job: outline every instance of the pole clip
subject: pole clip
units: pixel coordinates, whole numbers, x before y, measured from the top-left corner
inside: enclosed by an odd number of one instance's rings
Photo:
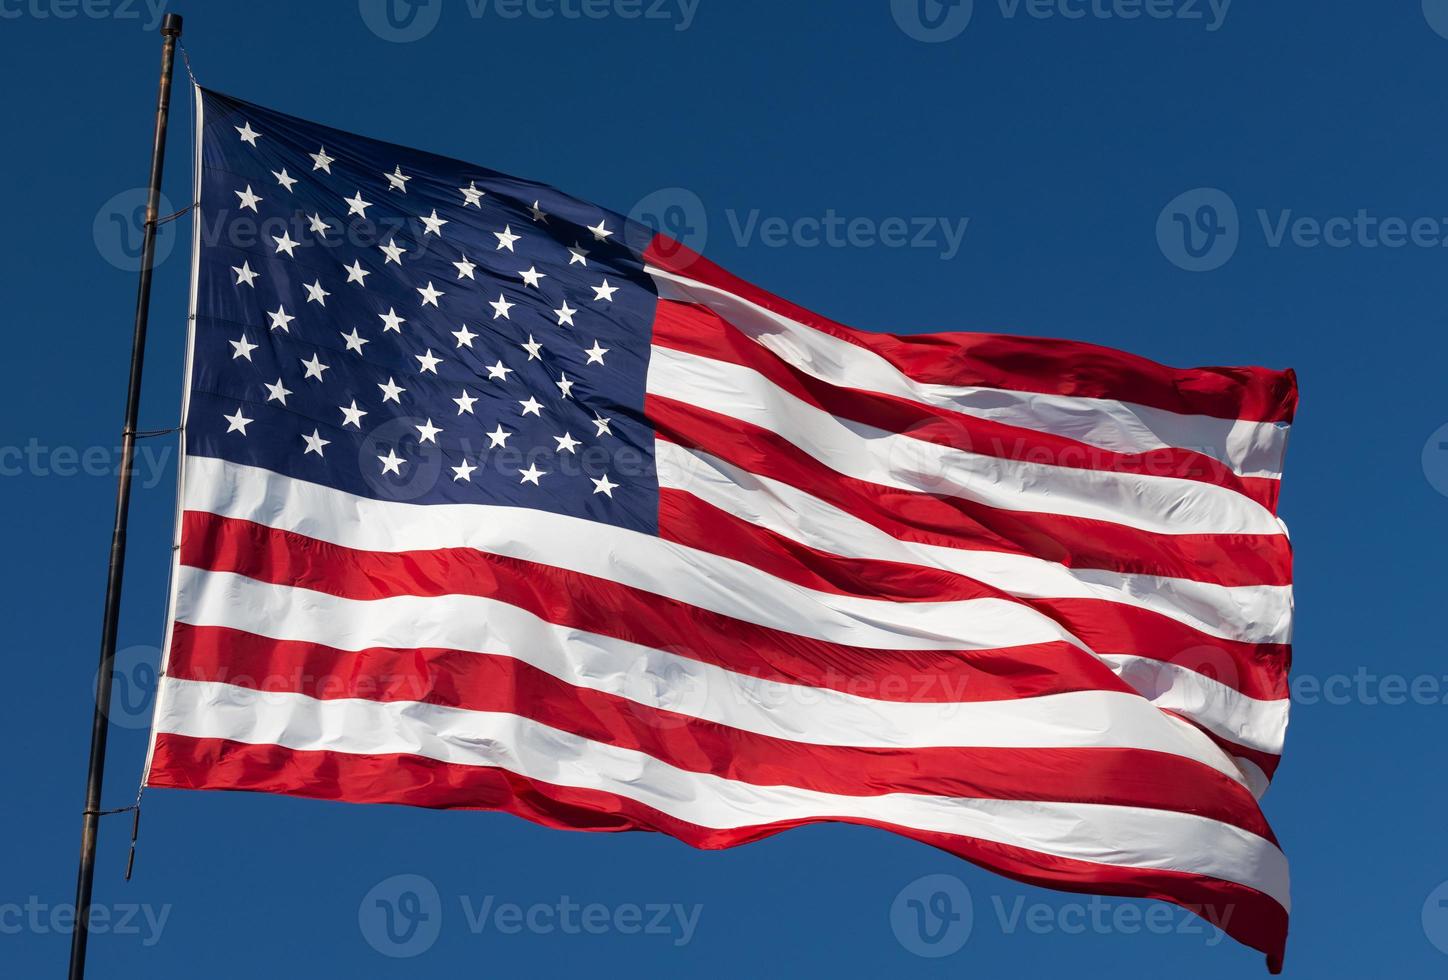
[[[150,430],[141,430],[129,429],[123,431],[123,436],[129,435],[136,439],[141,439],[162,436],[180,431],[180,426],[167,428]]]
[[[131,880],[134,865],[136,848],[138,836],[141,810],[141,805],[139,801],[127,806],[108,809],[83,809],[83,815],[100,817],[128,812],[133,813],[133,819],[127,863],[124,878],[127,881]]]
[[[157,219],[148,220],[144,223],[147,225],[157,226],[171,222],[183,216],[196,208],[198,205],[194,203],[171,214]]]

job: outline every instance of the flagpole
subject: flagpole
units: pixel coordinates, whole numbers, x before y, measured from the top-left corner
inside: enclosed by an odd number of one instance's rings
[[[82,980],[84,975],[96,849],[109,721],[108,717],[122,588],[134,450],[141,386],[166,138],[176,42],[182,31],[182,16],[170,12],[164,17],[160,31],[163,41],[160,78],[139,279],[112,541],[109,559],[90,748],[69,970],[70,980]]]

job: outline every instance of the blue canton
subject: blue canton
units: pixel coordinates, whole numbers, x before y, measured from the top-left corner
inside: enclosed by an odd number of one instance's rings
[[[533,508],[655,532],[658,501],[653,432],[642,415],[656,292],[639,256],[647,233],[616,214],[539,185],[464,163],[327,128],[204,90],[199,248],[187,452],[247,464],[367,497],[420,504],[477,503]]]

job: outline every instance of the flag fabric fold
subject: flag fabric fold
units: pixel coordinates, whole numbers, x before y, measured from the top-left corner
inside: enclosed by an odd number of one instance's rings
[[[1258,805],[1281,756],[1287,723],[1292,605],[1290,540],[1275,511],[1297,384],[1292,373],[1255,368],[1175,369],[1090,344],[991,334],[892,335],[848,329],[740,280],[669,238],[549,187],[421,151],[370,140],[197,88],[199,196],[176,556],[167,643],[145,780],[148,786],[262,791],[327,799],[506,811],[555,828],[661,831],[697,847],[725,848],[819,820],[890,829],[1019,880],[1065,890],[1166,900],[1202,913],[1280,968],[1289,911],[1287,862]]]

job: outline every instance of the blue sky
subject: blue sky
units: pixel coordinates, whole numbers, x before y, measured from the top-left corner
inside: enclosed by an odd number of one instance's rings
[[[654,216],[739,275],[859,328],[1001,330],[1093,340],[1179,365],[1253,363],[1297,369],[1303,392],[1281,507],[1297,548],[1296,702],[1285,761],[1264,807],[1295,864],[1288,976],[1430,975],[1448,968],[1448,850],[1440,747],[1448,712],[1441,541],[1448,526],[1448,166],[1448,2],[1270,4],[1167,0],[980,0],[948,8],[913,0],[432,0],[427,4],[246,2],[181,5],[194,70],[205,85],[304,117],[543,181],[620,211]],[[111,921],[92,941],[93,976],[403,976],[501,973],[1035,975],[1066,965],[1080,977],[1169,970],[1179,979],[1261,972],[1261,957],[1146,902],[1097,901],[1015,885],[921,845],[862,828],[810,827],[729,852],[702,853],[657,835],[569,835],[501,815],[348,806],[271,797],[154,791],[147,796],[136,879],[122,883],[127,818],[109,818],[102,838],[96,895]],[[158,51],[156,8],[127,0],[0,0],[0,126],[9,232],[1,245],[8,342],[0,445],[11,663],[0,721],[9,794],[0,810],[0,959],[14,976],[53,975],[65,960],[104,569],[135,284],[132,216],[146,172]],[[147,686],[161,632],[176,450],[167,439],[147,441],[139,461],[106,805],[129,802],[143,757]],[[185,314],[185,222],[169,230],[155,284],[142,427],[176,423]],[[897,898],[944,892],[970,930],[930,946],[890,911]],[[176,100],[166,195],[179,208],[189,196],[187,100]],[[431,914],[408,946],[389,941],[378,901]]]

